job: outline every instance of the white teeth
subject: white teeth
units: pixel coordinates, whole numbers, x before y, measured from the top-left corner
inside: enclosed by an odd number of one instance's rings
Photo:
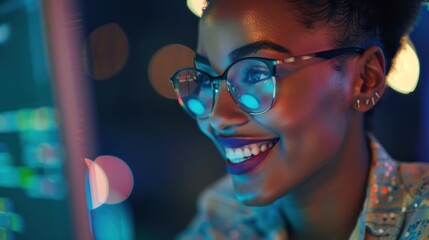
[[[231,162],[236,164],[244,161],[253,156],[255,156],[261,153],[266,151],[274,146],[274,145],[273,141],[269,143],[257,144],[253,144],[241,147],[242,148],[225,148],[225,150],[226,158],[230,160]]]
[[[235,150],[235,158],[243,158],[243,153],[242,149],[239,148]]]
[[[251,151],[253,155],[258,155],[260,152],[260,150],[258,146],[256,145],[252,145]]]
[[[250,157],[252,155],[251,150],[247,147],[245,148],[244,149],[244,157]]]

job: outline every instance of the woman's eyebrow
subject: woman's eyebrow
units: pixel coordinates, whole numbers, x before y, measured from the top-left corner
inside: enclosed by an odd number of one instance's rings
[[[232,62],[244,57],[250,54],[257,52],[261,50],[272,50],[287,54],[291,54],[290,50],[282,46],[272,42],[264,40],[261,41],[253,42],[238,48],[232,51],[228,56],[229,61]],[[195,55],[194,62],[196,62],[210,66],[210,63],[207,57],[201,55],[197,53]]]
[[[234,50],[228,55],[230,62],[232,62],[244,57],[250,54],[258,52],[258,51],[266,49],[267,50],[272,50],[277,51],[283,53],[290,54],[291,52],[286,48],[273,42],[262,40],[245,45]]]

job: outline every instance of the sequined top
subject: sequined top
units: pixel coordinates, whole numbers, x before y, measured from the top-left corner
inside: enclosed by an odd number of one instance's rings
[[[429,164],[423,163],[401,163],[393,160],[376,140],[372,137],[371,144],[373,157],[368,180],[367,193],[364,205],[353,231],[349,239],[429,239]],[[280,215],[279,205],[273,204],[263,207],[249,207],[238,202],[234,197],[234,192],[231,178],[226,176],[202,193],[198,202],[198,212],[191,224],[177,239],[185,240],[192,239],[246,239],[250,240],[265,239],[288,239],[284,221]]]

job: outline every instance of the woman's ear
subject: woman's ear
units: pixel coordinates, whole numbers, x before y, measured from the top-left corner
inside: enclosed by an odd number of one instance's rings
[[[385,57],[383,51],[380,47],[376,46],[372,46],[368,48],[361,54],[356,66],[358,67],[357,72],[358,74],[355,75],[354,88],[354,108],[358,111],[365,112],[371,109],[379,100],[385,89],[386,83],[386,78],[385,71],[386,66]]]

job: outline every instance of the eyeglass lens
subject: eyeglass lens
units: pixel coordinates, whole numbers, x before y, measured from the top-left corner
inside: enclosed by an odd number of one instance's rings
[[[275,89],[275,77],[272,75],[272,71],[264,61],[256,59],[245,59],[236,62],[227,69],[225,78],[228,90],[233,98],[240,106],[245,111],[252,114],[257,114],[267,111],[271,106],[274,99]],[[178,94],[181,105],[193,116],[199,118],[208,117],[212,110],[214,104],[215,94],[215,90],[218,79],[211,80],[209,76],[203,72],[196,69],[186,69],[179,72],[176,76],[176,90]]]

